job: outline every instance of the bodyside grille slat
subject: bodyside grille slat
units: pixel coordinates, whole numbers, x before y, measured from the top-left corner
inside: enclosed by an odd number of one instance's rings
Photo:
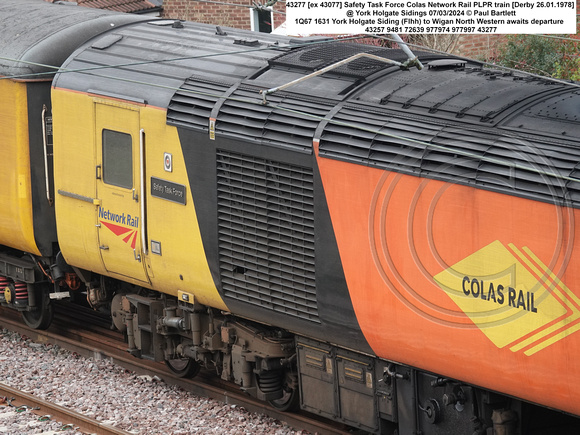
[[[311,169],[222,150],[217,150],[217,157],[219,256],[223,290],[227,297],[279,313],[319,323],[316,297],[315,274],[314,209],[313,173]]]

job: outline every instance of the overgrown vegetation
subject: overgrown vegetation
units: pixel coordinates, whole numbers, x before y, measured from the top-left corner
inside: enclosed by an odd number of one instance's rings
[[[543,35],[508,35],[506,39],[506,43],[499,48],[495,63],[512,68],[561,79],[580,80],[580,54],[577,47],[580,42],[580,35],[563,35],[559,38],[554,38]]]

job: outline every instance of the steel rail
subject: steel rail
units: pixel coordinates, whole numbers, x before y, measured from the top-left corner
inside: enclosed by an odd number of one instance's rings
[[[4,384],[0,382],[0,396],[4,396],[9,400],[9,404],[17,410],[23,406],[40,416],[50,416],[50,420],[57,421],[65,426],[70,424],[74,426],[76,430],[87,434],[108,435],[131,435],[131,433],[114,427],[98,421],[80,413],[53,403],[43,400],[38,397],[24,392]]]
[[[140,375],[156,376],[169,385],[175,385],[201,397],[208,397],[230,405],[242,407],[248,411],[264,414],[274,419],[285,422],[288,426],[320,435],[351,435],[352,428],[326,420],[305,412],[291,413],[281,412],[266,403],[253,398],[242,392],[238,386],[223,381],[218,377],[202,370],[194,379],[178,378],[164,364],[136,358],[128,353],[126,344],[121,339],[122,335],[118,334],[119,339],[115,340],[109,330],[107,334],[96,331],[87,331],[68,328],[56,318],[51,327],[46,331],[29,329],[18,317],[13,310],[0,309],[0,328],[5,328],[29,338],[34,342],[54,344],[84,357],[99,359],[108,359],[117,364]]]

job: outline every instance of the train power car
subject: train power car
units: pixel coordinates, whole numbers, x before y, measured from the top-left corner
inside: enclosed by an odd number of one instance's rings
[[[81,284],[73,274],[67,274],[66,265],[59,254],[54,212],[53,145],[51,105],[51,81],[57,69],[79,44],[115,26],[138,20],[136,16],[110,13],[106,11],[47,7],[43,2],[6,0],[0,4],[0,57],[0,128],[1,136],[0,205],[0,300],[5,304],[21,311],[26,323],[37,328],[47,328],[53,315],[48,293],[54,298],[66,295],[71,288],[77,289]],[[57,255],[61,265],[57,266]]]
[[[402,51],[324,38],[291,38],[186,22],[107,15],[97,19],[81,8],[42,4],[33,0],[5,0],[0,10],[0,27],[33,6],[47,14],[76,16],[80,23],[66,32],[86,34],[109,20],[122,20],[94,31],[51,65],[60,67],[50,82],[33,70],[22,73],[14,70],[54,32],[41,27],[30,29],[27,41],[16,40],[22,51],[2,56],[10,60],[0,86],[18,97],[1,95],[0,116],[10,169],[2,171],[0,230],[3,305],[22,310],[27,324],[48,328],[53,300],[82,294],[94,308],[110,312],[113,324],[126,334],[129,351],[138,357],[164,361],[177,375],[192,376],[203,366],[240,385],[244,391],[283,410],[303,409],[375,434],[575,434],[579,427],[580,333],[580,248],[575,229],[580,206],[580,94],[575,84],[555,83],[542,78],[496,71],[466,59],[421,53],[419,70]],[[53,149],[53,159],[42,165],[43,138]],[[16,37],[16,31],[2,33],[2,38]]]

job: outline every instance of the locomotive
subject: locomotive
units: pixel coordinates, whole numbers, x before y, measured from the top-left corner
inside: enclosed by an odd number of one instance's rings
[[[580,342],[579,254],[575,226],[580,206],[580,96],[576,86],[527,75],[496,71],[470,59],[424,53],[411,63],[403,51],[318,37],[295,38],[27,0],[3,0],[0,6],[0,119],[2,147],[0,207],[0,300],[3,306],[19,310],[29,327],[48,329],[58,299],[85,300],[94,309],[110,313],[113,325],[127,336],[128,350],[137,357],[163,361],[179,376],[194,376],[202,366],[239,385],[243,391],[284,411],[300,408],[374,434],[561,434],[578,432],[580,366],[576,360]]]

